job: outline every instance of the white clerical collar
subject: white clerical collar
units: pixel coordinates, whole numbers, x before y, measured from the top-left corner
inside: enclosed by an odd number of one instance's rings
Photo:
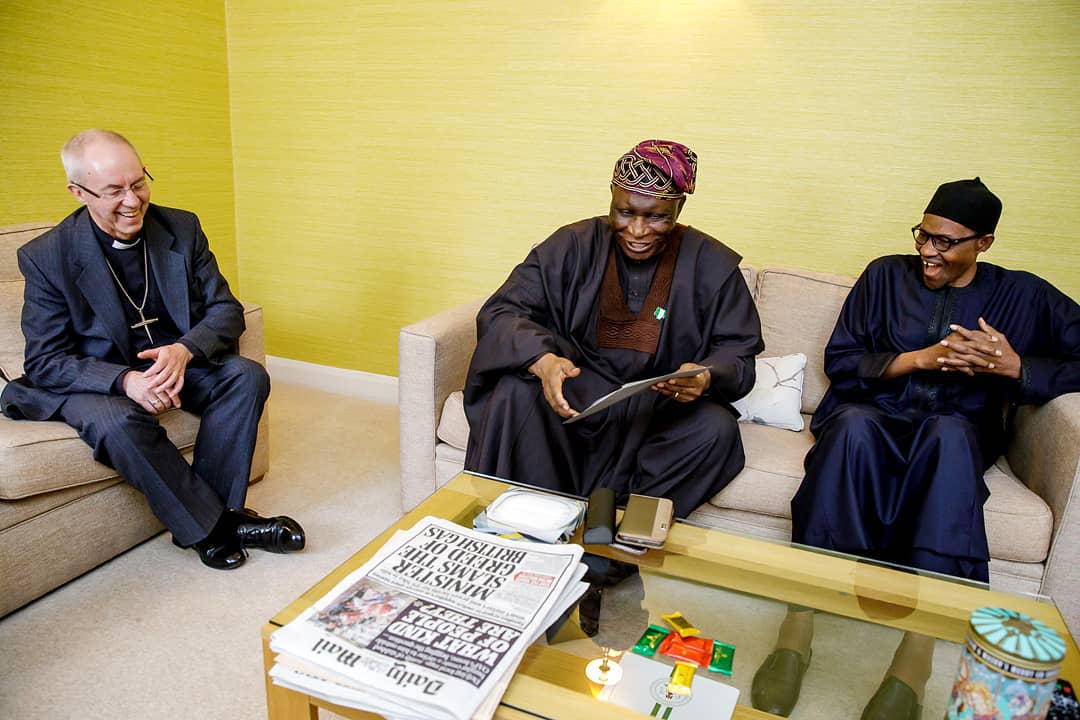
[[[130,243],[125,243],[112,237],[112,248],[120,250],[130,250],[138,246],[141,241],[141,236],[140,236]]]

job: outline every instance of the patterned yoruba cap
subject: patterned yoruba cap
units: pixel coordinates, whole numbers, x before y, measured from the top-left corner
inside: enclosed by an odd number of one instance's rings
[[[675,199],[694,192],[697,167],[697,155],[685,145],[672,141],[654,139],[642,141],[617,160],[611,183],[629,191],[666,199]]]

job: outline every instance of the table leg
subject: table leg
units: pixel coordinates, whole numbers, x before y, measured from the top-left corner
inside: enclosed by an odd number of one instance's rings
[[[268,720],[319,720],[318,707],[311,703],[308,696],[274,684],[269,676],[269,672],[274,662],[274,655],[269,646],[269,635],[275,628],[266,628],[263,635],[264,675],[266,691],[267,714]]]

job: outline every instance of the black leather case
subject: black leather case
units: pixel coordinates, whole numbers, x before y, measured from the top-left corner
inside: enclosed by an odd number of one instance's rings
[[[614,541],[615,501],[614,491],[609,488],[598,488],[589,496],[582,541],[586,544],[609,544]]]

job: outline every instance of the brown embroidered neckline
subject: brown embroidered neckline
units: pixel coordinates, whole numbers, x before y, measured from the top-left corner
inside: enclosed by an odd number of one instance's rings
[[[663,250],[648,293],[639,314],[632,313],[627,306],[619,280],[615,256],[617,240],[613,238],[601,287],[600,308],[597,325],[597,346],[604,348],[630,349],[655,355],[658,345],[662,323],[654,314],[656,308],[665,308],[669,298],[675,262],[677,258],[684,228],[679,225],[668,239],[666,246]]]

